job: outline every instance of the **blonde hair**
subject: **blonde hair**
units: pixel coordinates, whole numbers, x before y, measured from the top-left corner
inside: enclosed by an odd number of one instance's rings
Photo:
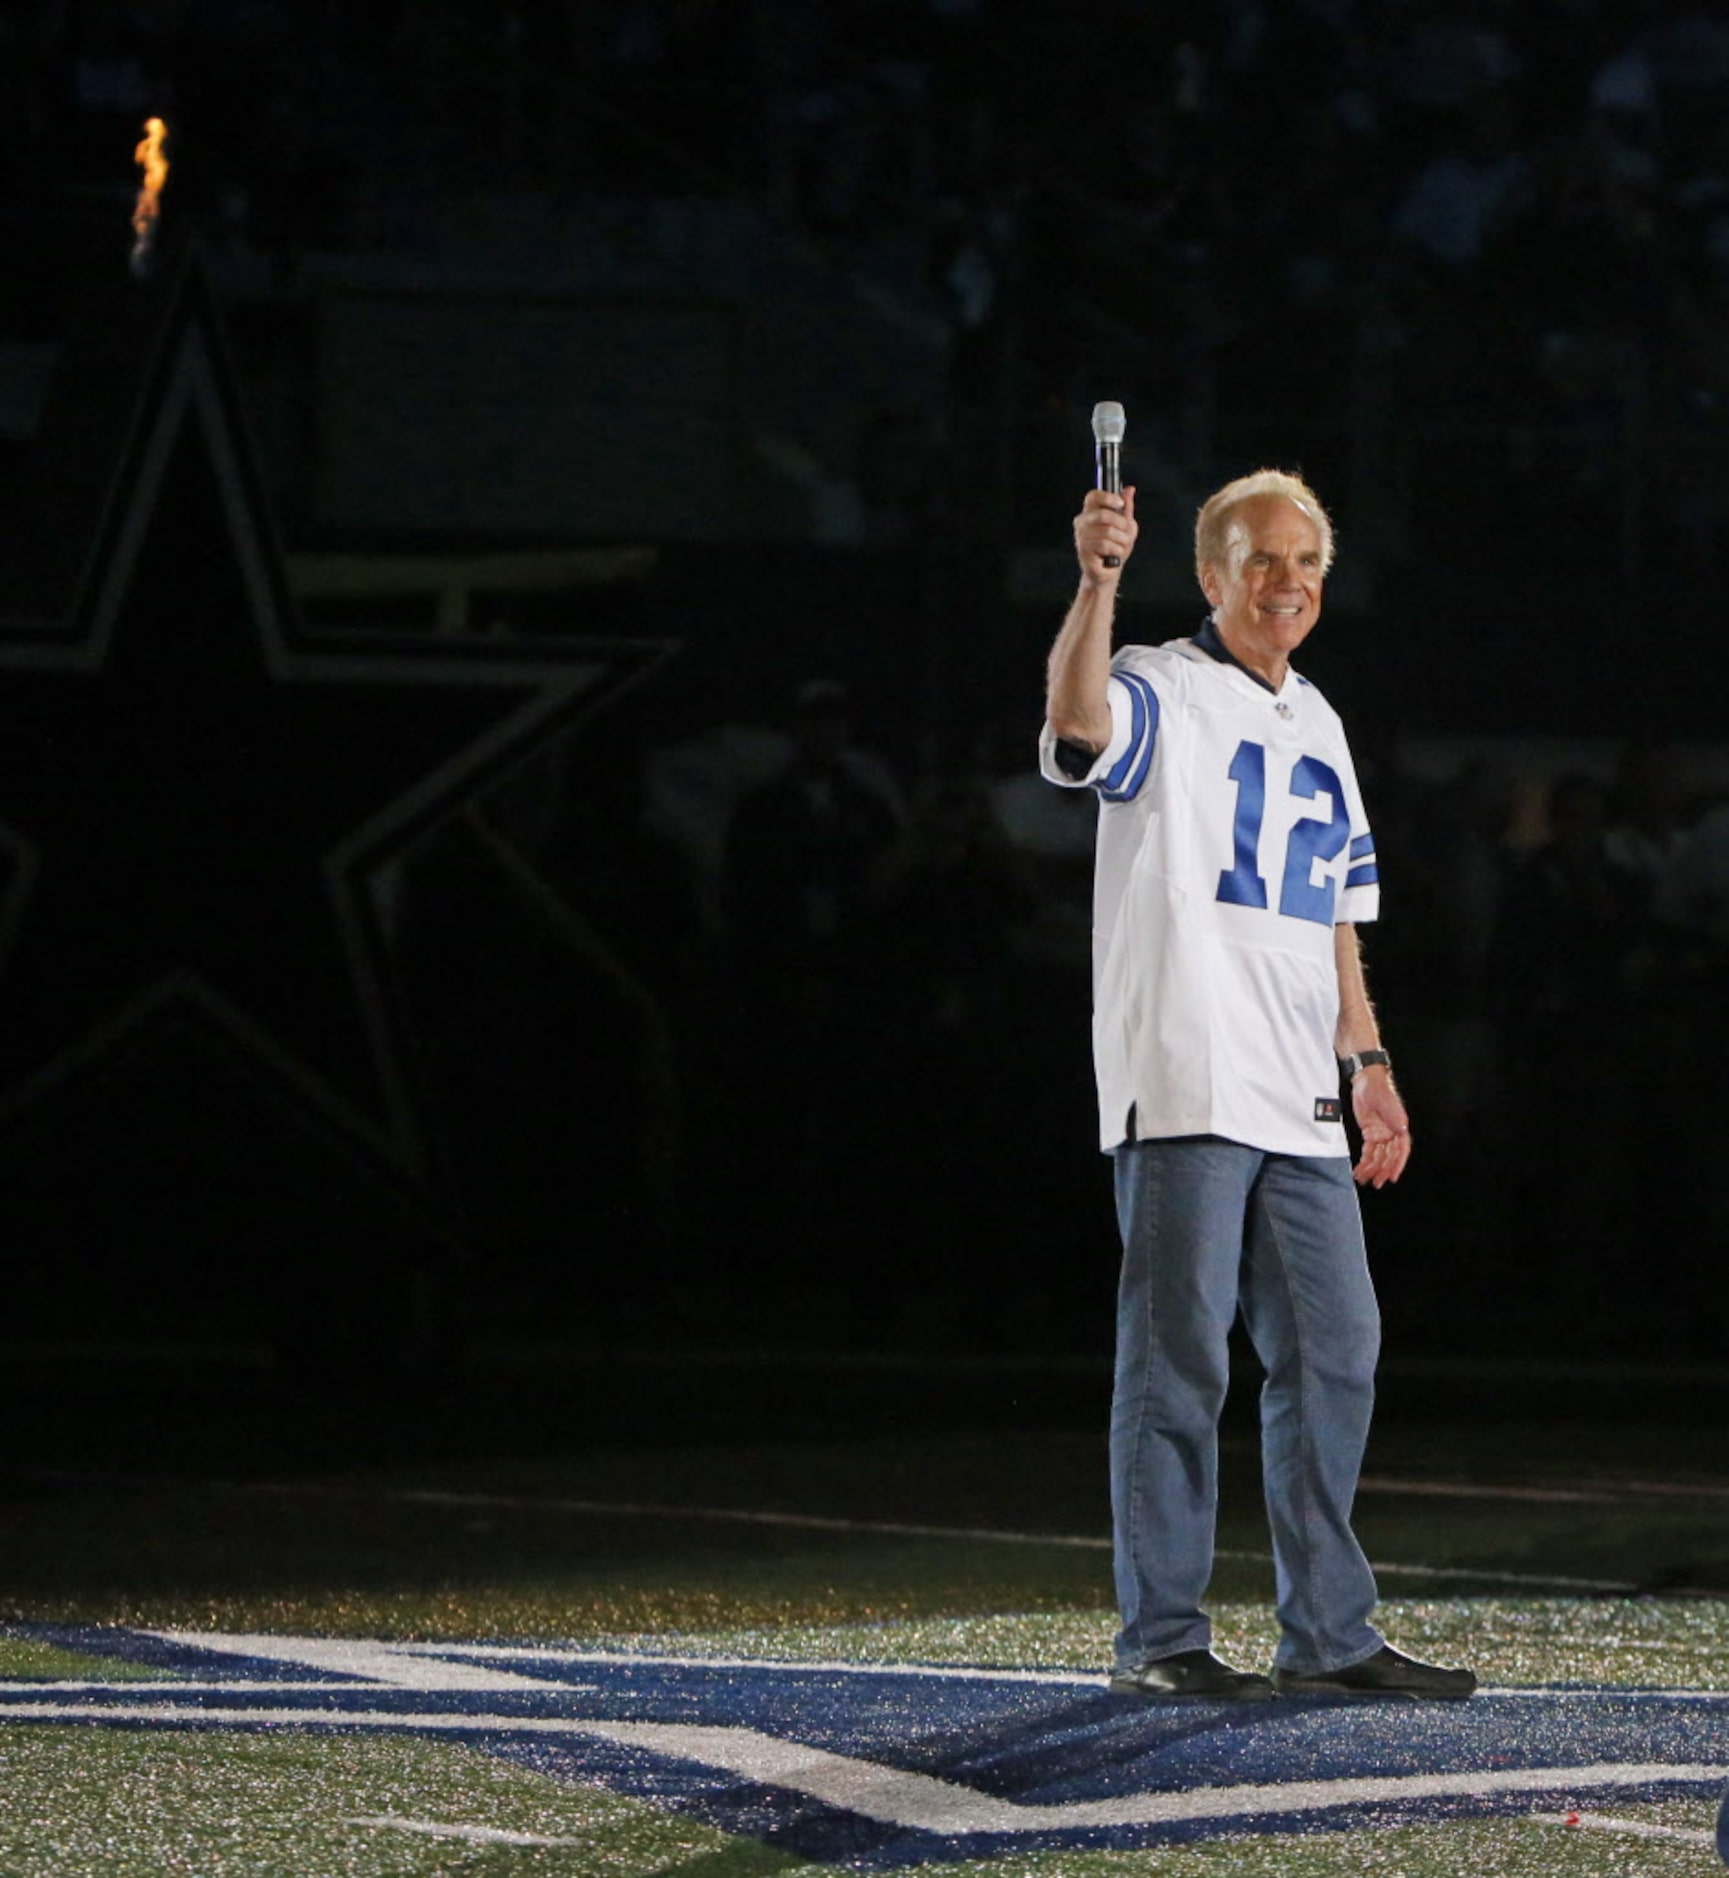
[[[1238,507],[1261,496],[1279,496],[1291,502],[1313,522],[1320,537],[1323,575],[1330,570],[1335,556],[1333,524],[1316,494],[1300,476],[1276,469],[1263,469],[1231,481],[1209,497],[1198,512],[1195,536],[1196,570],[1209,566],[1225,567],[1231,522]]]

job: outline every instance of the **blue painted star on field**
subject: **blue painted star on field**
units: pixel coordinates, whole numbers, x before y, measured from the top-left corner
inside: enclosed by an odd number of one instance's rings
[[[1725,1692],[1530,1687],[1445,1705],[1283,1699],[1259,1705],[1149,1703],[1108,1693],[1101,1675],[911,1665],[796,1664],[496,1642],[404,1642],[18,1624],[10,1628],[40,1643],[166,1672],[160,1680],[84,1680],[64,1693],[40,1682],[0,1682],[0,1718],[42,1725],[418,1733],[456,1741],[551,1777],[608,1787],[808,1861],[879,1873],[1070,1848],[1100,1850],[1513,1816],[1549,1829],[1593,1803],[1718,1793],[1723,1768],[1707,1749],[1729,1706]]]

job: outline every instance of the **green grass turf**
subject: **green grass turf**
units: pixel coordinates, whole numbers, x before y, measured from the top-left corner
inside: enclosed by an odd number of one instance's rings
[[[788,1870],[794,1860],[606,1791],[554,1782],[464,1747],[410,1738],[221,1737],[12,1727],[0,1729],[0,1871],[12,1878],[150,1878],[189,1872],[200,1878],[421,1878],[529,1873],[585,1878],[677,1873],[680,1878],[754,1878]],[[559,1846],[479,1844],[353,1821],[385,1818],[466,1826],[576,1842]]]
[[[1057,1852],[1018,1859],[946,1867],[943,1878],[1344,1878],[1564,1878],[1693,1878],[1720,1869],[1711,1852],[1696,1844],[1590,1830],[1557,1828],[1521,1818],[1396,1829],[1367,1829],[1302,1838],[1222,1839],[1191,1847],[1096,1853]],[[1705,1802],[1616,1807],[1614,1817],[1695,1833],[1705,1830],[1715,1813]]]
[[[0,1634],[0,1679],[56,1681],[91,1680],[103,1682],[160,1680],[168,1673],[155,1668],[59,1648],[32,1638]]]
[[[12,1491],[0,1511],[0,1610],[40,1619],[464,1637],[490,1630],[521,1637],[848,1622],[1005,1611],[1102,1609],[1111,1594],[1104,1548],[911,1537],[868,1529],[877,1520],[1101,1537],[1109,1529],[1097,1436],[1016,1433],[1002,1437],[759,1443],[739,1447],[605,1448],[556,1459],[507,1460],[226,1485],[59,1482]],[[1585,1443],[1591,1473],[1551,1451],[1532,1498],[1500,1497],[1520,1483],[1490,1476],[1488,1495],[1450,1492],[1491,1469],[1443,1431],[1423,1430],[1422,1440],[1382,1440],[1357,1525],[1392,1597],[1542,1593],[1550,1575],[1618,1586],[1729,1594],[1729,1523],[1723,1486],[1691,1476],[1654,1493],[1636,1476],[1603,1473],[1601,1451]],[[1272,1583],[1252,1449],[1234,1442],[1226,1454],[1217,1599],[1265,1600]],[[723,1507],[859,1520],[855,1531],[570,1510],[567,1501]],[[1511,1432],[1496,1453],[1532,1458],[1537,1446]],[[479,1498],[434,1504],[403,1497],[428,1488]]]
[[[74,1439],[42,1421],[72,1479],[0,1482],[0,1607],[27,1618],[416,1638],[514,1637],[759,1656],[1100,1668],[1112,1631],[1105,1551],[559,1510],[556,1498],[734,1508],[1101,1536],[1107,1528],[1097,1418],[1084,1430],[925,1428],[920,1416],[840,1438],[720,1440],[706,1446],[618,1440],[587,1440],[541,1424],[532,1401],[472,1432],[461,1415],[421,1449],[399,1427],[389,1461],[357,1419],[350,1460],[335,1410],[315,1443],[320,1463],[213,1468],[202,1463],[245,1449],[247,1431],[192,1403],[199,1442],[165,1463],[148,1424],[105,1412]],[[1610,1682],[1643,1687],[1729,1688],[1729,1545],[1718,1417],[1689,1410],[1664,1427],[1506,1419],[1384,1421],[1377,1432],[1358,1524],[1384,1575],[1388,1633],[1416,1652],[1472,1663],[1490,1683]],[[194,1874],[677,1873],[679,1878],[754,1878],[815,1869],[601,1791],[558,1785],[456,1744],[405,1739],[186,1735],[0,1727],[0,1874],[12,1878]],[[1513,1817],[1107,1854],[1064,1851],[939,1870],[999,1878],[1345,1878],[1560,1878],[1718,1871],[1712,1852],[1688,1841],[1562,1828]],[[1215,1619],[1226,1652],[1259,1663],[1271,1652],[1270,1573],[1251,1442],[1228,1431]],[[341,1822],[385,1814],[582,1840],[579,1846],[484,1846]],[[0,1636],[0,1678],[119,1678],[134,1671]],[[1592,1810],[1623,1820],[1704,1833],[1714,1810],[1706,1798],[1624,1804],[1604,1794]],[[1585,1577],[1689,1596],[1555,1596],[1493,1575]],[[400,1497],[424,1488],[498,1496],[511,1504],[429,1504]],[[136,1477],[117,1481],[91,1442],[119,1444],[134,1429],[136,1450],[114,1451]]]
[[[399,1638],[557,1640],[595,1648],[666,1654],[716,1654],[790,1663],[829,1660],[1103,1671],[1115,1618],[1105,1606],[841,1622],[753,1621],[739,1608],[722,1628],[641,1628],[630,1625],[631,1602],[621,1599],[609,1612],[614,1621],[595,1628],[558,1627],[568,1608],[556,1591],[537,1601],[522,1591],[464,1607],[470,1624],[461,1632],[402,1622],[404,1607],[393,1599],[345,1606],[343,1625],[194,1623],[170,1612],[129,1621],[172,1627],[269,1630],[281,1634]],[[1503,1686],[1610,1684],[1632,1688],[1729,1690],[1729,1599],[1464,1599],[1386,1600],[1379,1620],[1397,1643],[1416,1654],[1471,1663],[1485,1682]],[[31,1639],[0,1634],[0,1678],[118,1681],[166,1674],[106,1658],[51,1649]],[[1212,1602],[1216,1642],[1222,1653],[1251,1664],[1269,1660],[1277,1634],[1266,1602]]]
[[[562,1878],[810,1878],[832,1871],[598,1789],[555,1783],[460,1746],[404,1738],[213,1738],[0,1727],[0,1869],[10,1878],[160,1878],[171,1872],[218,1878],[492,1878],[523,1872]],[[1514,1817],[1309,1836],[1227,1837],[1191,1846],[1097,1853],[1060,1851],[917,1869],[937,1878],[1457,1878],[1696,1878],[1717,1867],[1711,1852],[1692,1842],[1550,1826]],[[1708,1831],[1714,1808],[1704,1799],[1605,1805],[1612,1818],[1694,1834]],[[565,1845],[486,1845],[354,1821],[388,1818],[576,1841]]]
[[[533,1872],[680,1878],[765,1878],[820,1869],[607,1792],[543,1779],[464,1747],[403,1737],[194,1736],[43,1727],[0,1727],[0,1870],[10,1878],[128,1878],[182,1870],[213,1878],[237,1874],[404,1874]],[[1563,1828],[1518,1816],[1310,1835],[1226,1836],[1193,1846],[1109,1853],[1051,1852],[921,1870],[954,1878],[1344,1878],[1347,1873],[1379,1878],[1558,1878],[1701,1873],[1717,1868],[1700,1843],[1587,1828]],[[1494,1682],[1581,1680],[1729,1688],[1729,1603],[1714,1601],[1456,1601],[1389,1604],[1388,1628],[1414,1647],[1463,1652]],[[773,1630],[738,1627],[707,1635],[609,1640],[693,1651],[869,1661],[913,1660],[1060,1666],[1096,1662],[1109,1614],[1100,1610]],[[1715,1805],[1698,1796],[1639,1803],[1595,1795],[1592,1814],[1696,1835],[1709,1831]],[[577,1840],[575,1846],[479,1845],[346,1821],[387,1817]],[[1224,1606],[1215,1613],[1224,1646],[1251,1656],[1271,1639],[1263,1606]],[[10,1675],[22,1658],[14,1638],[0,1665]]]
[[[1425,1657],[1470,1663],[1484,1682],[1507,1686],[1545,1686],[1560,1683],[1614,1684],[1629,1687],[1729,1690],[1729,1600],[1388,1600],[1378,1620],[1400,1646]],[[613,1635],[603,1642],[634,1650],[713,1651],[766,1660],[945,1663],[981,1667],[1099,1669],[1108,1661],[1114,1617],[1106,1608],[1088,1610],[1014,1613],[983,1617],[903,1620],[866,1626],[739,1626],[698,1636]],[[1268,1606],[1260,1601],[1212,1604],[1216,1644],[1222,1654],[1252,1665],[1269,1661],[1277,1636]]]

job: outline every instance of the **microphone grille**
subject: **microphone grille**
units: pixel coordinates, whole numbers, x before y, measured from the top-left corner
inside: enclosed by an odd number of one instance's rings
[[[1123,405],[1115,401],[1102,401],[1094,405],[1091,422],[1095,441],[1100,444],[1122,442],[1126,432],[1126,418]]]

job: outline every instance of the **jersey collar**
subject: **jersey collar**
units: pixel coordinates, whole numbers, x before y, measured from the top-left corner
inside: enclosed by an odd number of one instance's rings
[[[1209,615],[1193,638],[1193,643],[1216,661],[1234,666],[1261,688],[1276,696],[1279,690],[1263,676],[1243,664],[1226,646],[1213,618]]]

